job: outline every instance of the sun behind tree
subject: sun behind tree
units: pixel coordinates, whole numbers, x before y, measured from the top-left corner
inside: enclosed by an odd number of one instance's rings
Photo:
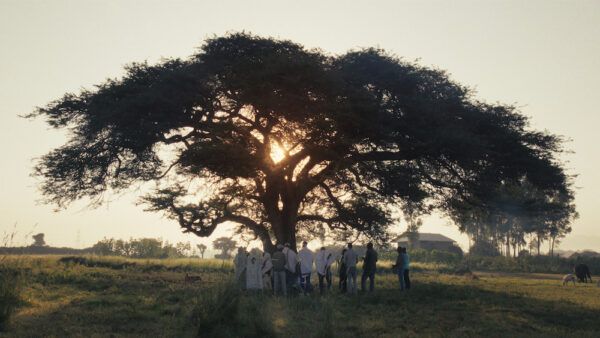
[[[567,201],[573,200],[570,181],[557,157],[562,150],[560,137],[529,129],[527,119],[512,106],[478,102],[470,90],[450,80],[445,72],[402,60],[379,49],[356,50],[335,57],[316,50],[308,50],[292,42],[239,33],[210,39],[191,58],[167,60],[156,65],[136,63],[126,67],[126,75],[77,94],[68,94],[31,115],[45,117],[51,126],[70,130],[70,142],[42,157],[35,172],[44,179],[41,189],[48,201],[62,207],[84,196],[101,203],[104,192],[122,190],[137,182],[156,181],[157,191],[145,197],[149,210],[162,212],[179,223],[184,231],[209,237],[220,224],[231,222],[260,238],[266,250],[273,251],[274,242],[296,244],[296,233],[351,232],[384,242],[389,224],[396,222],[393,211],[400,207],[418,215],[436,210],[453,215],[471,205],[488,208],[489,191],[506,184],[533,186],[540,193],[535,197],[540,206],[558,196]]]

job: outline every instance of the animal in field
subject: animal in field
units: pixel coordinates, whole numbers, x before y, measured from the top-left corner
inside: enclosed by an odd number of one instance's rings
[[[184,282],[187,283],[191,283],[198,282],[202,280],[201,276],[198,276],[190,275],[186,272],[184,279]]]
[[[563,286],[568,285],[569,282],[572,282],[574,286],[575,284],[576,286],[576,277],[572,274],[568,274],[564,276],[562,280],[562,284]]]
[[[591,273],[589,267],[585,264],[579,264],[575,266],[574,271],[577,278],[579,282],[586,283],[587,283],[588,279],[591,283],[592,281]]]

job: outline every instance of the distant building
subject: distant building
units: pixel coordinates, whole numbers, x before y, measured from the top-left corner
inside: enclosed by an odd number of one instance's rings
[[[405,233],[395,239],[394,242],[399,244],[399,246],[408,247],[416,249],[435,250],[453,252],[457,251],[458,246],[457,246],[455,241],[445,236],[440,234],[428,233],[417,233],[413,234]]]

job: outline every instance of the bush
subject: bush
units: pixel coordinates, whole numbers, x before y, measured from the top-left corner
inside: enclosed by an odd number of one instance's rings
[[[500,253],[497,247],[491,243],[486,241],[477,241],[474,245],[470,247],[469,252],[471,255],[482,256],[486,256],[495,257],[500,256]]]
[[[20,296],[22,280],[21,273],[17,268],[11,267],[4,264],[0,267],[0,332],[6,331],[12,315],[22,300]]]
[[[469,254],[466,259],[466,264],[473,270],[495,271],[516,272],[545,273],[569,273],[573,272],[573,267],[577,264],[586,264],[590,269],[592,274],[600,275],[600,258],[596,257],[589,257],[575,256],[567,259],[556,256],[537,255],[524,255],[516,258],[500,256],[496,257],[480,256]]]
[[[264,315],[265,311],[261,297],[257,296],[249,297],[243,297],[241,292],[235,284],[228,284],[219,288],[215,291],[205,292],[200,296],[192,313],[192,321],[197,328],[197,337],[274,337],[275,333],[271,323],[266,319],[269,317]]]

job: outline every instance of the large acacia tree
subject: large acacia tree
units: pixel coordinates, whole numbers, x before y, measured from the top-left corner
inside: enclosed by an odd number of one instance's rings
[[[154,65],[138,62],[126,67],[123,78],[108,80],[92,89],[68,94],[31,114],[44,117],[52,127],[70,131],[69,142],[41,158],[35,172],[44,179],[41,188],[48,201],[62,207],[85,196],[101,202],[104,192],[126,189],[137,182],[156,181],[157,190],[143,198],[151,210],[160,211],[177,221],[184,231],[207,237],[222,223],[231,222],[260,238],[269,251],[276,242],[296,243],[296,232],[324,230],[340,233],[356,232],[377,239],[384,238],[395,208],[418,212],[440,211],[451,212],[456,200],[477,202],[482,188],[510,181],[526,181],[548,195],[570,192],[569,180],[556,156],[562,151],[560,137],[529,129],[527,118],[511,106],[476,101],[471,90],[451,80],[446,72],[402,60],[379,49],[363,49],[336,56],[305,48],[293,42],[258,37],[242,33],[207,40],[197,54],[185,59],[169,59]]]

